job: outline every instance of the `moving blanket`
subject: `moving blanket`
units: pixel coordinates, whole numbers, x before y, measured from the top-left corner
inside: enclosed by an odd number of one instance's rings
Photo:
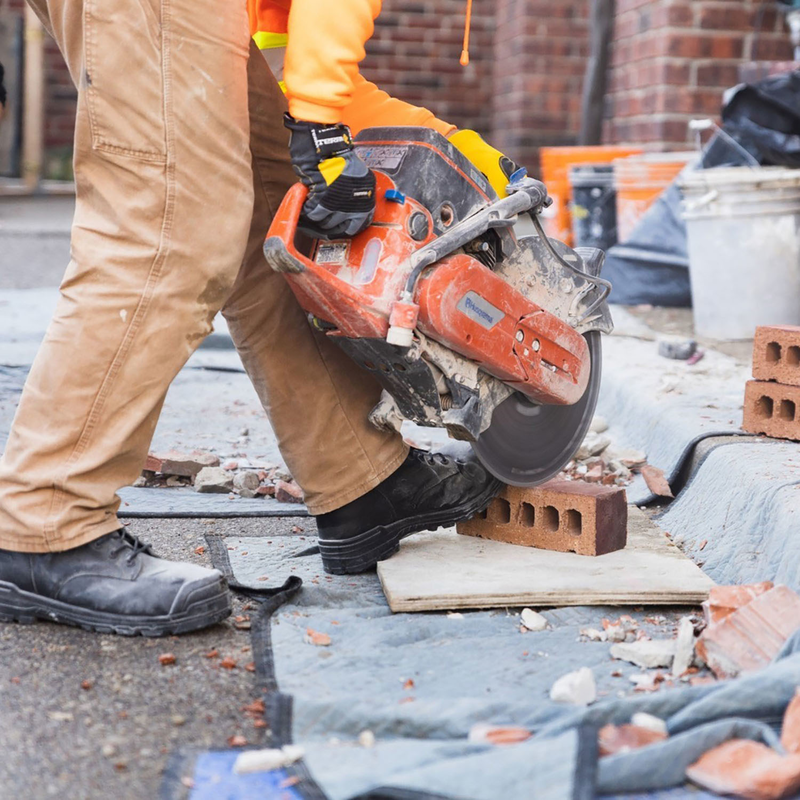
[[[777,728],[800,680],[800,632],[771,666],[756,675],[715,685],[661,690],[653,694],[631,695],[630,675],[640,671],[631,665],[609,659],[609,643],[580,641],[579,628],[600,625],[601,617],[618,617],[626,609],[572,608],[545,612],[552,629],[536,633],[520,633],[517,613],[504,610],[462,614],[390,614],[375,576],[324,576],[316,554],[303,555],[271,539],[227,537],[212,548],[231,579],[247,593],[263,587],[257,576],[293,576],[262,605],[253,622],[253,646],[275,744],[298,743],[306,749],[304,760],[288,770],[299,779],[293,789],[306,798],[440,800],[580,800],[629,792],[650,792],[647,797],[679,797],[686,767],[710,748],[732,737],[754,738],[780,750]],[[671,735],[667,741],[630,754],[597,759],[596,731],[607,722],[625,723],[639,710],[664,718]],[[587,665],[595,674],[600,700],[586,709],[550,702],[549,688],[558,676]],[[468,742],[469,729],[478,722],[527,726],[536,735],[522,744],[497,748]],[[664,635],[663,629],[649,628],[645,612],[630,612],[651,636]],[[330,646],[311,645],[308,629],[330,635]],[[680,614],[665,612],[674,621]]]

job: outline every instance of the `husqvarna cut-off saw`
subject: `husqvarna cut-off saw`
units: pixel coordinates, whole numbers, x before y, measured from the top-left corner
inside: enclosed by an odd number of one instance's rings
[[[521,172],[511,177],[507,197],[499,200],[487,181],[442,135],[428,129],[406,127],[365,129],[354,139],[358,154],[376,174],[376,212],[371,226],[350,240],[329,240],[308,236],[299,221],[307,190],[299,183],[288,192],[264,242],[265,255],[274,269],[283,272],[311,320],[384,387],[382,398],[369,417],[375,425],[399,430],[403,421],[445,428],[453,438],[469,441],[480,460],[501,482],[528,487],[551,479],[572,458],[588,430],[596,404],[601,374],[601,332],[611,332],[612,324],[606,300],[611,285],[599,277],[605,255],[597,249],[572,249],[545,236],[537,217],[549,203],[545,186]],[[524,213],[530,215],[535,235],[518,236],[513,226]]]

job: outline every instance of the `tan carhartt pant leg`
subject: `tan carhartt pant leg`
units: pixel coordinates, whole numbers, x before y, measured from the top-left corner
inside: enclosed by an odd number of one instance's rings
[[[212,318],[230,293],[246,249],[253,265],[255,233],[247,241],[254,207],[247,94],[248,27],[245,4],[239,0],[110,0],[90,4],[80,0],[31,0],[63,52],[79,90],[75,161],[77,201],[70,262],[54,317],[28,379],[0,466],[0,548],[29,552],[56,551],[75,547],[118,528],[116,489],[133,482],[142,467],[167,387],[210,328]],[[273,304],[283,357],[246,356],[253,375],[264,376],[253,364],[278,371],[273,381],[293,381],[267,398],[290,463],[302,483],[307,481],[313,509],[333,507],[369,488],[394,467],[403,450],[395,438],[352,433],[351,447],[334,456],[343,439],[327,425],[368,425],[360,412],[374,400],[373,386],[333,388],[339,363],[346,385],[350,369],[335,354],[302,364],[297,355],[311,349],[311,331],[291,322],[301,317]],[[254,327],[243,322],[243,286],[257,281],[251,268],[245,274],[231,312],[241,349],[253,354]],[[276,108],[270,142],[280,139],[280,117]],[[268,226],[269,206],[262,196],[259,212]],[[329,415],[325,424],[308,423],[317,412]],[[366,465],[346,462],[367,452]],[[256,160],[281,161],[266,150]],[[253,288],[253,299],[264,297],[263,287]],[[285,411],[288,402],[296,414],[294,421]],[[294,390],[297,403],[285,398]],[[379,460],[390,451],[386,467]],[[341,463],[353,470],[342,475]]]
[[[309,509],[316,514],[328,512],[363,495],[399,467],[408,453],[401,437],[376,430],[368,421],[368,414],[379,400],[380,386],[322,334],[314,333],[283,276],[272,271],[263,259],[262,246],[269,223],[289,186],[296,180],[288,161],[288,132],[276,123],[286,109],[284,97],[259,51],[253,45],[249,68],[251,140],[255,190],[254,214],[245,260],[231,296],[223,311],[246,369],[271,420],[282,455],[294,477],[303,488]]]

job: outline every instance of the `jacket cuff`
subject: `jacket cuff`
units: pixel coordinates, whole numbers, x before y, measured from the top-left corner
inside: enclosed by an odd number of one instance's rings
[[[315,103],[296,98],[289,98],[289,112],[296,119],[308,122],[331,124],[337,124],[341,122],[342,118],[342,109],[334,107],[320,105]]]

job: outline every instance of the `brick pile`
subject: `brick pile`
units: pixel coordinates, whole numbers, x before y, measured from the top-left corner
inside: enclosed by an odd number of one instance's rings
[[[766,326],[757,328],[754,342],[753,365],[753,380],[747,382],[745,394],[743,429],[750,433],[767,435],[771,437],[800,441],[800,326]]]
[[[551,550],[596,556],[623,549],[627,538],[627,505],[625,489],[574,481],[553,480],[541,486],[532,488],[505,487],[484,513],[457,525],[460,534]]]

